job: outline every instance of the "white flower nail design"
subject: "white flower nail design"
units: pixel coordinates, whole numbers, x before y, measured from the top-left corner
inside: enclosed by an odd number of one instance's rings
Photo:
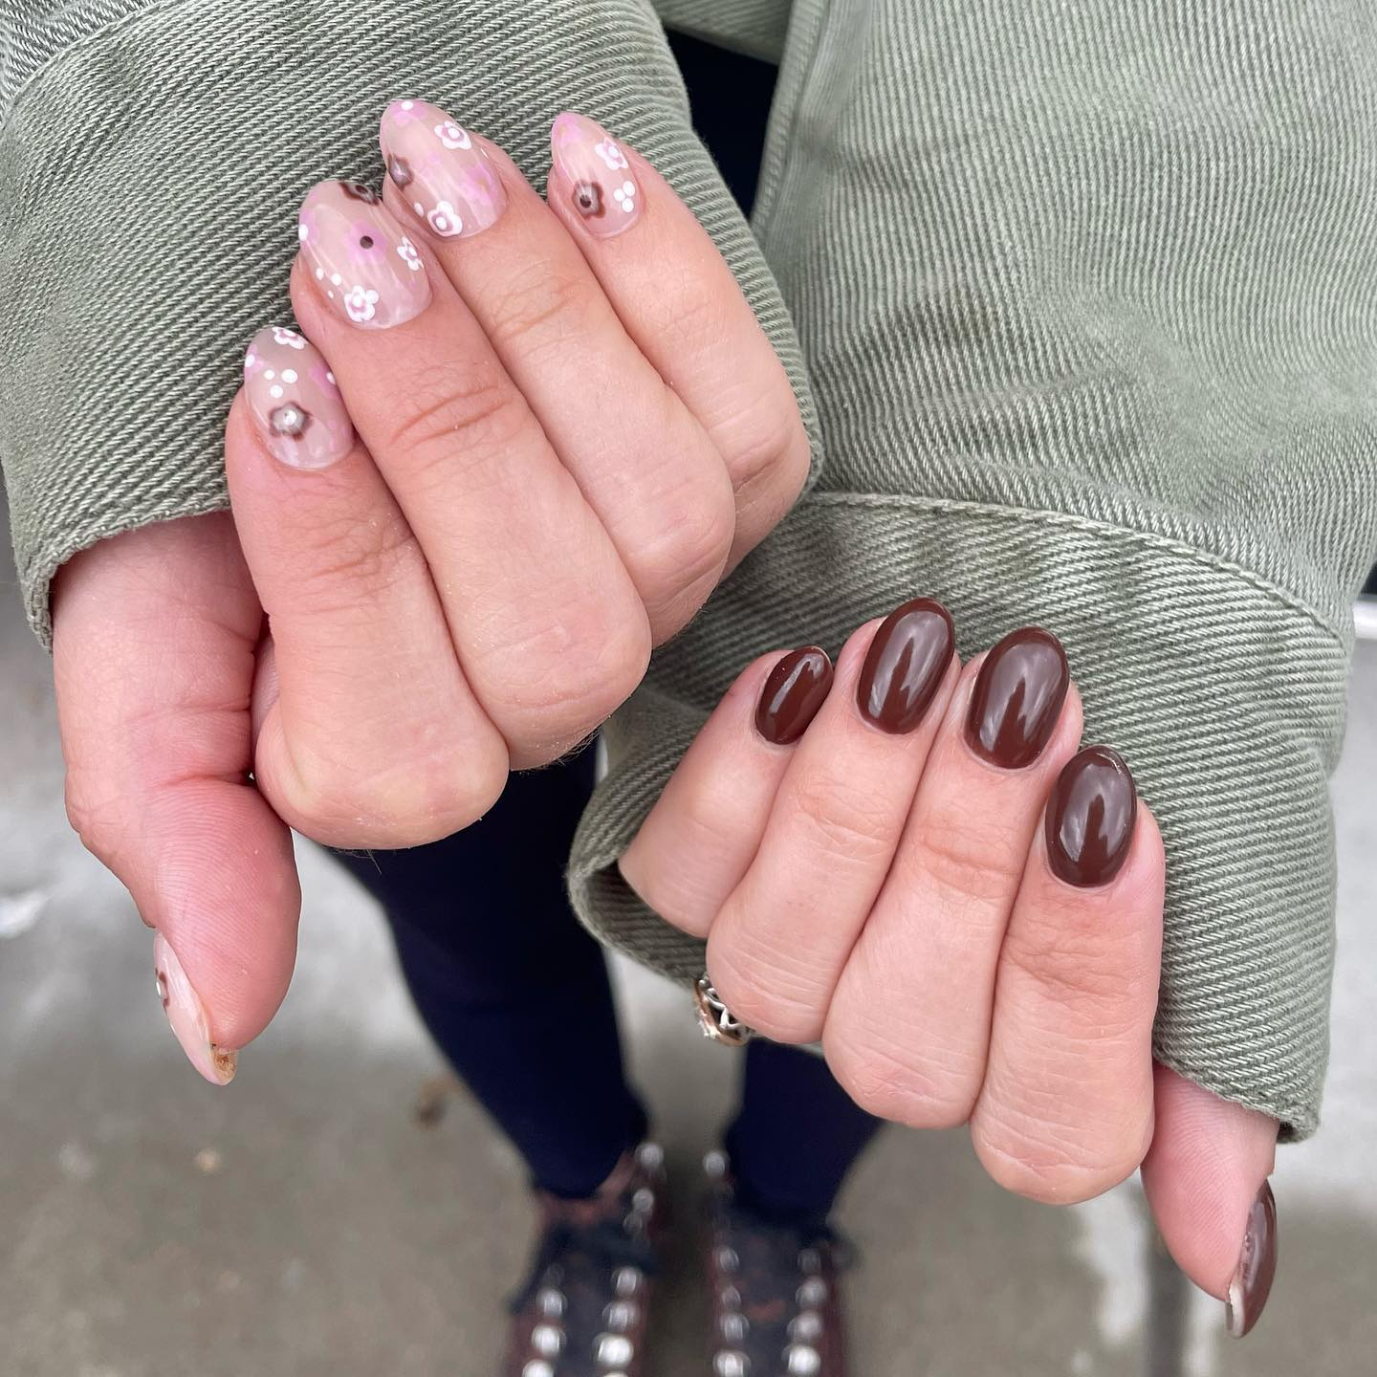
[[[435,133],[445,147],[449,149],[469,149],[472,145],[469,133],[452,120],[445,120],[435,126]]]
[[[594,151],[610,169],[623,169],[628,167],[628,161],[618,146],[610,138],[606,138],[594,146]]]
[[[621,210],[629,215],[634,209],[636,190],[635,184],[629,180],[625,180],[619,187],[615,187],[612,192],[613,199]]]
[[[304,338],[292,330],[282,327],[273,327],[273,340],[278,344],[298,350],[305,350],[306,342]]]
[[[427,220],[434,231],[442,237],[452,237],[460,234],[463,228],[462,217],[451,202],[447,200],[441,200],[427,216]]]
[[[357,323],[369,322],[376,313],[376,306],[379,299],[379,291],[367,289],[360,285],[356,285],[344,296],[344,306],[351,320]]]
[[[397,254],[411,271],[421,271],[423,266],[422,262],[416,249],[408,237],[404,237],[397,247]]]

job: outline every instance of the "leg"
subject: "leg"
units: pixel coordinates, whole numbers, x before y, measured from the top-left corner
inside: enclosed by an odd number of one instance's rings
[[[400,961],[418,1010],[439,1047],[526,1160],[537,1185],[560,1197],[590,1196],[645,1129],[645,1115],[624,1077],[615,1011],[601,948],[579,925],[567,905],[561,876],[575,826],[592,786],[593,752],[587,752],[568,764],[511,778],[503,797],[480,822],[448,839],[406,851],[340,855],[341,861],[382,904],[392,925]]]
[[[858,1107],[840,1087],[822,1058],[800,1049],[757,1038],[745,1050],[740,1111],[727,1132],[725,1144],[731,1160],[738,1199],[762,1215],[782,1220],[821,1221],[829,1214],[851,1166],[881,1123]]]

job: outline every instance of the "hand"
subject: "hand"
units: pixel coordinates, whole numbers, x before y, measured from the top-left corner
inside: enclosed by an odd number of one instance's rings
[[[761,1034],[789,1044],[818,1042],[838,1081],[864,1109],[920,1129],[968,1124],[977,1156],[996,1182],[1033,1199],[1066,1204],[1099,1195],[1143,1165],[1145,1187],[1167,1245],[1197,1283],[1233,1303],[1231,1327],[1246,1331],[1265,1301],[1276,1232],[1243,1241],[1264,1228],[1276,1121],[1221,1100],[1152,1063],[1152,1030],[1159,980],[1164,878],[1161,837],[1122,760],[1101,746],[1080,750],[1081,706],[1058,641],[1037,628],[1016,632],[962,669],[945,609],[922,598],[853,633],[833,667],[816,647],[759,659],[739,677],[700,732],[619,864],[626,881],[666,920],[707,941],[707,972],[728,1010]]]
[[[97,544],[62,567],[53,589],[54,665],[69,818],[84,843],[129,889],[142,917],[157,933],[150,985],[155,977],[172,1026],[194,1066],[213,1084],[224,1085],[234,1076],[237,1052],[266,1027],[285,994],[293,968],[300,897],[289,831],[254,786],[250,704],[263,617],[228,513],[156,524]]]
[[[400,846],[447,836],[480,816],[500,794],[509,769],[544,765],[586,738],[640,682],[651,647],[685,625],[725,572],[787,512],[807,475],[807,443],[785,373],[723,261],[690,212],[645,162],[578,115],[555,121],[548,206],[499,150],[429,106],[407,102],[388,107],[381,136],[390,171],[384,203],[350,184],[325,183],[306,198],[291,293],[305,336],[269,329],[254,340],[225,441],[235,523],[272,631],[273,686],[255,751],[255,779],[280,816],[313,839],[339,846]]]
[[[327,844],[397,846],[444,836],[482,814],[513,769],[550,760],[589,733],[638,682],[650,643],[682,626],[721,575],[784,514],[807,473],[807,445],[785,375],[712,243],[662,180],[629,150],[571,145],[562,163],[627,159],[599,217],[583,224],[569,174],[552,174],[549,209],[501,153],[417,104],[425,118],[388,117],[389,208],[326,186],[310,196],[303,219],[320,237],[306,241],[292,284],[299,319],[325,353],[292,332],[264,331],[229,421],[227,452],[238,533],[228,513],[169,522],[104,541],[67,562],[54,585],[55,668],[71,820],[85,843],[128,887],[155,939],[155,973],[173,1027],[194,1065],[215,1085],[230,1080],[240,1050],[270,1022],[291,980],[300,897],[286,820]],[[353,261],[348,236],[363,225],[392,256]],[[362,276],[343,294],[323,275],[333,226],[341,270]],[[453,153],[463,173],[440,210],[444,161]]]

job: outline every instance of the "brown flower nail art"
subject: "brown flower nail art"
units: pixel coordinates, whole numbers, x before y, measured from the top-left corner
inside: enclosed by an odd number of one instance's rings
[[[293,468],[318,469],[332,465],[350,451],[354,442],[353,428],[332,372],[319,352],[298,333],[279,327],[268,327],[255,337],[245,357],[245,399],[267,450],[280,461]]]
[[[416,317],[431,303],[432,295],[423,261],[416,248],[370,188],[349,182],[327,182],[314,187],[302,205],[298,230],[302,254],[319,290],[333,310],[354,325],[368,330],[396,327]]]
[[[383,116],[380,137],[389,177],[430,232],[440,239],[467,238],[494,224],[508,204],[504,186],[481,143],[444,111],[421,100],[393,101]]]
[[[552,157],[559,176],[552,181],[551,196],[564,195],[590,232],[598,237],[612,237],[630,228],[640,216],[641,192],[625,153],[601,126],[579,114],[564,112],[554,122],[551,133]]]

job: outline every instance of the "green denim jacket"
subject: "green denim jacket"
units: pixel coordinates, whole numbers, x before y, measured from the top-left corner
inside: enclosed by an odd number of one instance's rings
[[[854,625],[919,592],[950,606],[967,653],[1030,621],[1062,637],[1085,701],[1087,734],[1123,751],[1164,831],[1170,872],[1157,1056],[1207,1088],[1280,1117],[1287,1137],[1314,1130],[1326,1057],[1334,885],[1327,781],[1341,738],[1352,597],[1377,541],[1377,20],[1365,0],[1206,0],[1171,6],[1089,0],[660,0],[516,0],[0,0],[0,440],[22,587],[35,629],[45,637],[50,576],[72,552],[128,527],[224,506],[220,432],[245,341],[262,322],[286,319],[294,207],[320,176],[380,177],[374,130],[384,101],[407,91],[435,99],[502,143],[538,179],[552,114],[577,106],[629,139],[661,168],[721,246],[791,374],[815,450],[809,494],[683,634],[657,654],[647,681],[607,728],[610,769],[588,809],[569,864],[573,903],[599,937],[683,982],[702,970],[702,945],[667,927],[620,883],[614,862],[708,710],[749,657],[807,639],[835,648]],[[758,202],[748,229],[697,138],[659,20],[781,64]]]

